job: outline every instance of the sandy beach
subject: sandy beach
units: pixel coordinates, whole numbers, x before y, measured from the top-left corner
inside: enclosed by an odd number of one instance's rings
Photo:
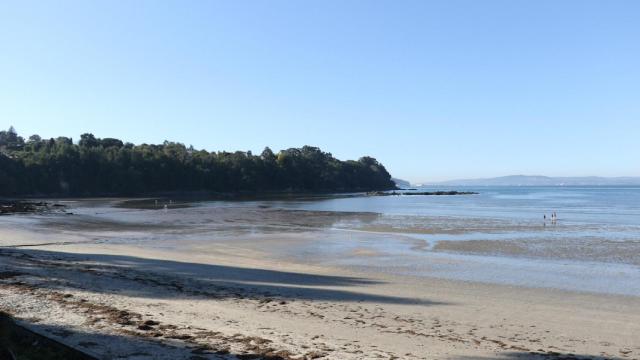
[[[179,1],[56,0],[0,2],[0,360],[640,360],[640,0],[492,1],[191,0]]]
[[[121,210],[85,203],[72,215],[6,217],[0,218],[0,310],[11,314],[28,328],[101,359],[571,359],[640,359],[640,297],[450,280],[432,277],[361,271],[356,267],[332,266],[282,255],[300,241],[317,242],[334,235],[320,229],[325,222],[335,222],[329,213],[265,211],[249,206],[234,210],[221,207],[215,229],[189,224],[188,209],[181,213],[181,224],[168,218],[152,223],[139,220],[162,217],[162,210]],[[361,258],[372,256],[372,249],[354,249]],[[373,214],[351,214],[361,220],[371,218]],[[202,236],[217,239],[213,241],[197,241]],[[247,230],[246,223],[261,227]],[[295,230],[285,224],[298,224]]]

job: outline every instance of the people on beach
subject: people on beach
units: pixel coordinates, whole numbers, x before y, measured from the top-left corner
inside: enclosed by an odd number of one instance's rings
[[[554,210],[550,215],[551,224],[554,225],[556,224],[557,220],[557,214]],[[546,226],[546,222],[547,218],[546,214],[547,213],[543,214],[543,225]]]

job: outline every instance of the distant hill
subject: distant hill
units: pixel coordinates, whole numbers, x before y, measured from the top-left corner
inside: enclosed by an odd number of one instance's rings
[[[391,180],[395,183],[397,187],[402,188],[410,188],[411,186],[410,182],[408,181],[392,177]]]
[[[470,179],[463,179],[425,184],[426,185],[468,186],[611,186],[634,185],[640,185],[640,177],[599,177],[595,176],[585,177],[555,177],[539,176],[517,175],[490,178]]]

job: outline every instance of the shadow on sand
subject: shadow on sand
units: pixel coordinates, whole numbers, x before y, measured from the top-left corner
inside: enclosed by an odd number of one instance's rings
[[[22,274],[36,276],[45,280],[40,286],[49,286],[46,280],[52,277],[64,279],[67,288],[81,288],[100,293],[115,293],[127,296],[153,298],[171,298],[188,295],[219,298],[228,297],[280,297],[286,299],[356,302],[372,302],[402,304],[437,305],[444,304],[424,299],[385,295],[355,291],[381,282],[364,278],[322,275],[251,268],[162,260],[120,255],[88,254],[76,254],[24,248],[22,249],[0,249],[0,267],[5,263],[5,269]]]
[[[28,283],[33,287],[62,293],[66,290],[81,290],[103,294],[117,294],[126,296],[158,299],[163,298],[183,298],[187,296],[217,299],[236,298],[262,301],[273,297],[284,300],[317,300],[355,302],[372,302],[398,304],[440,305],[444,304],[427,300],[376,294],[365,291],[366,287],[381,282],[364,278],[313,274],[262,269],[171,261],[120,255],[88,254],[75,254],[34,249],[0,249],[0,284]],[[219,335],[204,333],[202,338],[175,337],[170,329],[157,332],[159,338],[135,336],[128,334],[111,334],[83,332],[75,328],[33,323],[28,326],[38,333],[81,349],[90,354],[100,354],[99,358],[110,358],[102,355],[113,353],[115,358],[210,359],[265,359],[278,360],[295,358],[286,354],[279,354],[267,346],[259,349],[239,346],[245,353],[234,353],[225,344],[232,342],[241,345],[243,341],[252,342],[255,338],[223,337]],[[621,360],[625,357],[604,357],[593,355],[546,352],[505,352],[492,357],[457,357],[462,360],[564,359],[568,360],[591,359],[603,359]],[[104,306],[91,310],[100,313],[133,316],[134,314]],[[66,303],[88,308],[89,304],[77,305],[83,301],[71,297]],[[134,319],[132,327],[146,324],[141,317]],[[215,345],[208,348],[201,347],[212,339],[216,340]],[[152,332],[161,326],[156,323]]]
[[[313,274],[262,269],[171,261],[120,255],[78,254],[24,248],[20,249],[0,249],[0,284],[16,286],[18,290],[39,293],[43,291],[47,299],[60,302],[63,306],[76,308],[104,321],[123,324],[128,333],[91,333],[72,327],[31,322],[27,327],[38,333],[102,359],[120,358],[153,359],[254,359],[287,360],[297,358],[286,351],[271,348],[268,342],[256,344],[253,336],[228,335],[207,331],[174,329],[173,324],[152,323],[144,329],[148,321],[139,314],[102,304],[96,304],[68,293],[77,290],[100,294],[117,294],[122,296],[161,299],[193,297],[200,299],[247,299],[261,303],[275,300],[285,303],[298,300],[352,302],[369,302],[401,304],[437,305],[441,303],[424,300],[370,293],[366,287],[380,282],[364,278]],[[188,331],[188,338],[181,331]],[[229,344],[235,344],[235,351]]]

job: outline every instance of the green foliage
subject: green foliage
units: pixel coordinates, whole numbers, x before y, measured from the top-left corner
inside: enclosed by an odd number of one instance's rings
[[[276,154],[267,147],[258,157],[250,152],[209,152],[188,147],[183,144],[167,141],[158,145],[124,143],[120,140],[109,138],[99,139],[90,134],[83,134],[75,145],[70,138],[42,139],[35,134],[26,142],[13,131],[0,131],[0,196],[31,195],[71,195],[78,196],[101,195],[131,195],[178,191],[238,192],[243,191],[366,191],[394,189],[395,185],[384,166],[371,157],[364,157],[356,161],[341,161],[315,147],[308,146],[283,150]]]
[[[7,131],[0,131],[0,150],[17,150],[21,149],[24,145],[24,139],[18,135],[12,125]]]

